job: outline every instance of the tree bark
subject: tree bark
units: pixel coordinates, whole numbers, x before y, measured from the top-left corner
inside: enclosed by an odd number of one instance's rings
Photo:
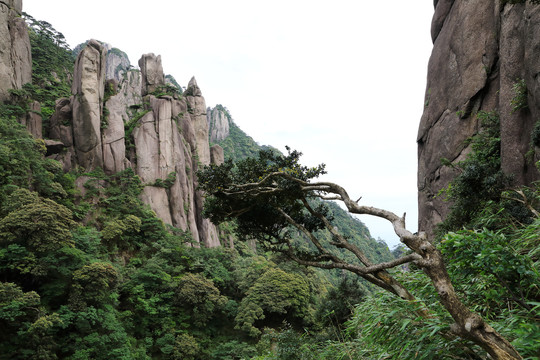
[[[490,354],[493,359],[502,360],[518,360],[523,359],[507,339],[498,333],[477,314],[472,312],[461,302],[456,293],[446,269],[442,255],[428,239],[425,233],[413,234],[406,229],[405,216],[399,217],[390,211],[360,205],[351,199],[344,188],[332,183],[313,183],[306,185],[312,188],[321,185],[319,191],[336,194],[351,213],[372,215],[383,218],[392,223],[395,232],[403,243],[422,258],[414,261],[417,265],[421,267],[432,282],[439,295],[441,303],[456,322],[451,327],[452,331],[461,337],[471,340]]]

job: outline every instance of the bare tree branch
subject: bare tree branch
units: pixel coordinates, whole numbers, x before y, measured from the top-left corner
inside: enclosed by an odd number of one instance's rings
[[[526,206],[529,211],[534,214],[537,218],[540,217],[540,213],[532,206],[528,200],[527,196],[525,194],[522,190],[515,190],[515,192],[521,196],[521,199],[520,199],[516,197],[506,196],[501,196],[505,199],[512,200],[520,203]]]

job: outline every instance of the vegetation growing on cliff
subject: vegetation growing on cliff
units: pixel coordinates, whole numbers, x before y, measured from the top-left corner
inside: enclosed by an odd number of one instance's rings
[[[510,183],[510,177],[504,174],[501,169],[500,150],[500,126],[498,112],[487,112],[481,111],[476,116],[480,119],[481,128],[480,132],[470,140],[471,153],[466,159],[454,165],[448,162],[444,163],[458,171],[457,175],[448,187],[441,192],[452,204],[450,213],[445,220],[439,227],[439,232],[443,234],[449,231],[457,230],[474,222],[474,217],[490,202],[498,202],[501,198],[501,193]]]
[[[56,100],[62,97],[69,97],[71,94],[71,82],[74,60],[72,52],[66,42],[64,35],[56,30],[47,21],[37,20],[25,13],[24,16],[30,29],[29,33],[30,37],[32,56],[32,86],[26,89],[31,93],[31,98],[40,102],[43,119],[47,122],[50,117],[54,112]]]
[[[64,174],[58,162],[44,158],[44,142],[33,139],[15,119],[25,108],[14,103],[19,109],[3,105],[0,114],[0,353],[7,358],[138,359],[487,359],[484,351],[469,341],[453,336],[454,325],[433,287],[418,266],[382,271],[396,263],[385,244],[373,240],[364,226],[334,203],[322,202],[310,196],[299,203],[300,184],[325,170],[321,168],[308,169],[299,165],[297,152],[284,157],[274,151],[263,152],[263,158],[243,160],[260,152],[257,144],[231,122],[231,136],[223,142],[229,162],[216,173],[225,181],[215,181],[214,206],[231,205],[216,195],[227,191],[228,179],[263,183],[261,203],[241,198],[243,219],[227,223],[221,230],[234,238],[235,248],[204,249],[192,248],[190,233],[165,226],[139,198],[143,185],[132,169],[108,176],[100,170]],[[454,220],[453,232],[442,234],[438,249],[445,257],[446,267],[463,303],[483,317],[527,359],[538,359],[540,294],[538,218],[540,189],[535,187],[502,192],[505,177],[499,173],[498,134],[494,113],[481,113],[486,119],[485,131],[472,140],[473,154],[458,166],[464,175],[449,192],[453,200],[466,211],[466,217]],[[372,283],[396,290],[405,288],[415,300],[404,301],[388,293],[374,292],[374,288],[342,272],[347,268],[363,274]],[[50,93],[42,100],[46,108],[57,91],[69,90],[69,72],[58,87],[43,82]],[[37,95],[31,88],[14,91],[23,104]],[[327,273],[287,261],[290,256],[305,264],[336,268]],[[140,112],[126,126],[127,138],[144,112]],[[175,176],[173,172],[153,185],[168,187]],[[52,48],[42,53],[62,57],[69,52]],[[401,252],[402,259],[418,260],[417,256]],[[256,234],[243,243],[236,236]],[[347,267],[360,259],[366,267]],[[231,218],[230,214],[217,212],[217,218]],[[252,248],[255,239],[267,247]],[[384,263],[379,270],[368,263]],[[74,185],[77,177],[84,187]],[[246,211],[256,209],[255,216]]]

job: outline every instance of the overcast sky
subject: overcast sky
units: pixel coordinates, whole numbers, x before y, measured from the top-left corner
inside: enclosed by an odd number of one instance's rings
[[[165,73],[173,75],[183,87],[195,76],[208,106],[220,104],[228,108],[236,124],[260,144],[269,144],[285,152],[285,145],[303,152],[305,165],[327,164],[328,173],[324,179],[343,185],[354,199],[362,196],[361,204],[385,208],[400,214],[407,212],[407,227],[416,232],[417,221],[416,171],[417,167],[416,136],[423,105],[428,60],[431,51],[430,26],[433,9],[432,0],[413,1],[305,0],[155,0],[151,1],[135,0],[23,0],[23,10],[39,20],[46,20],[63,33],[71,48],[91,38],[106,42],[126,52],[135,68],[142,53],[161,55]],[[368,226],[373,237],[384,239],[391,247],[400,242],[385,222],[362,216],[361,220]]]

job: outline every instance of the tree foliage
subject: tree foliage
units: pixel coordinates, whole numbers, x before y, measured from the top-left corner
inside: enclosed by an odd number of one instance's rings
[[[71,83],[74,61],[74,57],[62,33],[53,28],[51,24],[45,21],[35,19],[30,15],[25,13],[24,16],[29,27],[29,31],[32,55],[32,84],[25,87],[31,99],[39,101],[41,105],[41,112],[47,125],[47,121],[54,112],[56,100],[63,97],[67,97],[71,96]]]
[[[181,278],[174,299],[178,304],[185,307],[188,312],[190,312],[196,326],[204,326],[212,316],[214,312],[218,311],[223,307],[226,302],[226,298],[220,295],[220,291],[215,287],[212,281],[206,279],[202,276],[197,274],[187,274]]]
[[[238,314],[235,319],[237,328],[246,331],[252,336],[256,336],[260,334],[260,330],[254,327],[255,322],[266,319],[268,317],[273,317],[273,322],[281,323],[284,319],[278,315],[288,314],[290,320],[306,318],[307,314],[307,309],[309,297],[309,291],[307,283],[300,276],[286,273],[282,270],[274,268],[267,271],[247,290],[247,296],[243,298],[238,310]]]
[[[44,158],[44,142],[33,139],[15,119],[24,115],[30,102],[40,100],[45,121],[52,112],[56,98],[69,95],[73,58],[62,35],[48,23],[29,18],[35,72],[32,83],[12,92],[12,102],[0,106],[0,353],[0,357],[32,359],[245,359],[249,358],[282,359],[465,358],[487,358],[475,343],[479,334],[497,340],[499,348],[511,353],[513,349],[496,335],[481,332],[489,326],[466,306],[483,316],[525,356],[533,360],[538,348],[538,222],[539,190],[531,187],[500,193],[503,178],[497,176],[497,130],[472,140],[477,163],[463,164],[464,184],[459,196],[482,195],[466,204],[473,230],[450,233],[438,247],[446,256],[446,268],[436,248],[421,235],[405,231],[405,219],[383,210],[362,206],[336,184],[316,181],[325,166],[307,167],[300,165],[300,153],[293,151],[284,156],[274,149],[248,160],[243,157],[257,154],[260,147],[231,122],[231,136],[222,143],[230,161],[220,167],[210,167],[201,174],[201,185],[210,195],[206,212],[216,221],[229,221],[219,229],[235,240],[233,249],[193,249],[190,233],[166,226],[139,198],[144,186],[132,169],[106,176],[102,169],[64,174],[59,163]],[[408,250],[401,250],[395,260],[384,245],[373,240],[362,223],[323,198],[341,201],[350,212],[376,215],[391,221]],[[346,269],[368,280],[374,286],[343,279]],[[407,273],[397,275],[389,268],[410,262]],[[375,285],[408,301],[373,291]],[[304,264],[331,270],[326,277]],[[172,173],[158,185],[166,187],[174,177]],[[85,183],[80,192],[73,183],[76,178]],[[468,194],[468,183],[475,185],[476,193]],[[445,271],[453,278],[457,299]],[[126,137],[134,124],[127,124]],[[480,114],[492,120],[492,113]],[[456,311],[453,304],[464,305]]]
[[[46,151],[45,146],[42,140],[33,138],[27,131],[25,127],[18,123],[16,119],[4,116],[0,116],[0,203],[5,204],[7,196],[18,187],[28,188],[38,192],[40,195],[58,200],[64,198],[67,194],[66,188],[62,185],[68,181],[68,176],[64,174],[61,167],[55,160],[46,159],[42,158]]]
[[[481,123],[481,131],[470,139],[471,152],[466,159],[454,165],[449,164],[457,169],[459,173],[444,191],[448,201],[452,202],[450,213],[440,227],[439,233],[443,234],[448,231],[457,230],[472,223],[476,214],[485,207],[489,201],[499,201],[503,190],[510,185],[510,177],[504,174],[501,169],[500,150],[500,130],[499,115],[495,112],[488,112],[480,111],[477,115]]]
[[[505,337],[493,330],[480,315],[471,311],[459,298],[453,287],[441,254],[424,233],[413,234],[405,228],[405,217],[400,217],[388,211],[358,204],[359,200],[353,201],[345,189],[336,184],[328,182],[312,182],[314,178],[324,173],[324,166],[309,168],[299,164],[300,153],[289,150],[288,156],[281,156],[262,150],[257,158],[243,160],[235,164],[227,162],[219,166],[211,165],[199,172],[200,186],[209,196],[205,205],[208,216],[216,222],[236,220],[239,226],[239,231],[245,238],[254,237],[268,249],[283,253],[300,264],[329,269],[344,269],[355,273],[383,289],[411,302],[417,301],[404,285],[391,276],[387,269],[409,262],[421,267],[429,277],[440,296],[440,302],[455,321],[449,328],[451,333],[471,340],[497,359],[521,359],[520,355]],[[388,220],[401,240],[412,252],[396,260],[374,265],[358,247],[353,244],[334,227],[326,206],[319,204],[315,208],[310,199],[341,200],[350,212],[375,216]],[[333,251],[331,247],[346,250],[355,255],[360,264],[349,262]],[[309,246],[301,246],[293,236],[291,228],[302,234],[303,239]],[[328,242],[317,233],[325,227],[332,235],[332,239]],[[424,306],[420,306],[417,311],[424,319],[432,316]],[[253,306],[251,319],[257,320],[261,318],[261,313]]]

